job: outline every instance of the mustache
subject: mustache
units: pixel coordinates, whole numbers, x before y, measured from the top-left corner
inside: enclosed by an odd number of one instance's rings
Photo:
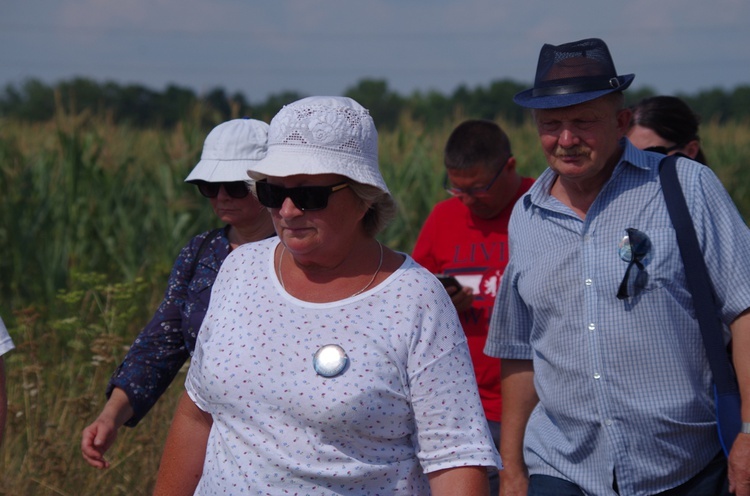
[[[553,152],[553,156],[560,158],[564,157],[579,156],[586,157],[586,158],[590,157],[592,151],[589,147],[579,145],[574,147],[568,148],[564,148],[558,145]]]

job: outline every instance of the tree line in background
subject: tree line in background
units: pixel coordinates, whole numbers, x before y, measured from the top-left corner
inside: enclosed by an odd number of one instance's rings
[[[29,122],[42,122],[51,120],[59,109],[72,115],[86,110],[108,118],[115,124],[128,125],[139,128],[171,128],[187,118],[199,118],[207,128],[231,118],[248,117],[269,121],[282,106],[308,95],[292,91],[283,91],[269,96],[265,101],[251,102],[241,93],[227,94],[224,89],[217,87],[204,94],[197,94],[191,89],[174,85],[167,86],[164,91],[156,91],[139,84],[122,85],[112,82],[100,83],[87,78],[75,78],[52,85],[45,84],[37,79],[29,79],[17,85],[6,85],[0,96],[0,117],[17,119]],[[499,80],[473,88],[460,86],[448,96],[436,91],[415,92],[405,97],[389,89],[387,80],[363,79],[343,92],[369,109],[380,129],[394,129],[403,115],[427,126],[439,125],[457,116],[492,119],[498,118],[517,125],[527,119],[528,113],[513,103],[512,96],[530,85],[509,80]],[[746,121],[750,116],[750,83],[728,91],[718,88],[702,91],[692,95],[678,94],[700,115],[703,122],[714,121],[720,123]],[[632,104],[643,98],[657,94],[653,89],[647,87],[626,92],[627,104]]]

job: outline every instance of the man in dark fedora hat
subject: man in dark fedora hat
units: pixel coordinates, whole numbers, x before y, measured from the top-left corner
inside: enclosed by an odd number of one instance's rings
[[[557,495],[710,495],[727,494],[750,495],[750,341],[750,264],[736,262],[750,259],[750,232],[718,179],[709,169],[684,157],[678,160],[677,170],[713,285],[721,319],[732,339],[736,371],[743,402],[742,431],[735,440],[727,463],[716,432],[712,379],[676,239],[659,182],[660,154],[638,150],[624,137],[631,117],[622,93],[633,81],[634,74],[618,75],[606,43],[596,38],[541,48],[534,87],[516,95],[513,101],[531,110],[549,167],[515,205],[509,226],[510,258],[495,304],[485,353],[502,359],[503,412],[501,426],[502,494]]]

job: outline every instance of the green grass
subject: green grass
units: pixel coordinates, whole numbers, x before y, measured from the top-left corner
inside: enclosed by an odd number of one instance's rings
[[[170,132],[140,131],[113,125],[105,119],[84,114],[77,116],[59,115],[54,122],[33,125],[0,120],[0,275],[0,313],[8,325],[18,349],[5,356],[10,410],[4,443],[0,448],[0,495],[82,495],[150,494],[163,444],[185,374],[179,376],[164,398],[136,429],[123,429],[108,457],[114,467],[100,472],[86,465],[80,454],[80,431],[97,416],[104,402],[104,388],[111,372],[159,303],[174,257],[192,235],[218,225],[206,200],[182,181],[198,159],[206,130],[189,120]],[[400,216],[380,235],[380,240],[395,249],[410,252],[422,223],[435,202],[447,197],[442,188],[442,149],[457,120],[429,130],[407,119],[394,131],[380,133],[380,156],[383,175],[400,207]],[[709,161],[747,220],[750,215],[750,123],[719,125],[710,122],[703,125],[702,136]],[[533,126],[504,126],[510,136],[520,172],[535,177],[546,167]]]

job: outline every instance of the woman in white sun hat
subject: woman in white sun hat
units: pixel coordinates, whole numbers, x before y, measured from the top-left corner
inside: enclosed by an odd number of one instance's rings
[[[164,299],[152,319],[138,336],[121,365],[115,371],[106,390],[108,401],[97,419],[84,429],[82,436],[82,452],[85,460],[94,467],[107,468],[110,464],[103,456],[114,442],[119,428],[123,425],[133,427],[143,418],[170,384],[195,347],[196,336],[207,309],[212,286],[220,266],[231,251],[242,244],[267,238],[275,233],[267,211],[249,191],[250,182],[246,170],[266,155],[268,124],[250,119],[235,119],[220,124],[209,133],[205,141],[200,161],[184,181],[197,185],[202,195],[208,197],[215,214],[226,226],[196,236],[181,250],[170,275]]]
[[[485,422],[466,341],[452,303],[438,280],[407,255],[385,247],[374,238],[395,214],[395,204],[378,169],[377,134],[369,112],[351,99],[340,97],[309,97],[284,107],[270,123],[268,155],[250,168],[259,201],[269,209],[279,237],[241,247],[230,255],[218,275],[209,309],[199,335],[184,394],[177,409],[163,455],[155,494],[278,494],[355,495],[488,494],[486,470],[500,463]]]

